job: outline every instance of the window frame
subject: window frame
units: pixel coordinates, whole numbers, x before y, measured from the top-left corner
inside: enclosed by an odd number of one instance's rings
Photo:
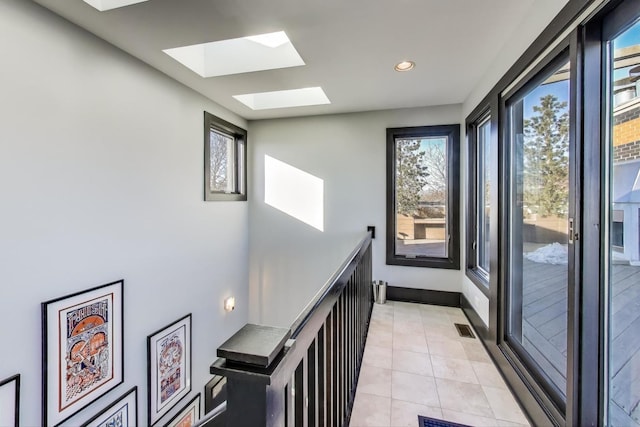
[[[387,140],[386,146],[387,170],[387,194],[386,265],[395,265],[460,270],[460,227],[459,223],[460,207],[460,124],[442,125],[390,128],[386,128]],[[447,153],[447,204],[446,217],[448,228],[448,236],[447,257],[439,257],[417,256],[414,259],[395,254],[396,218],[396,198],[395,185],[396,163],[396,139],[415,138],[419,137],[443,137],[447,139],[446,147]]]
[[[479,217],[478,213],[479,207],[478,186],[480,173],[485,172],[479,170],[479,145],[478,130],[487,123],[490,127],[489,147],[490,145],[489,162],[484,168],[488,168],[490,184],[493,176],[492,169],[497,167],[497,163],[492,155],[495,134],[493,121],[494,117],[491,110],[488,106],[481,109],[479,114],[474,115],[466,121],[467,135],[467,169],[468,177],[467,200],[466,247],[466,262],[465,271],[466,275],[478,288],[489,299],[491,268],[487,271],[478,264],[478,243]],[[493,194],[495,190],[495,183],[491,188],[488,201],[492,207]],[[492,215],[488,216],[489,224],[492,224]],[[491,264],[491,251],[489,256]],[[492,234],[489,230],[490,239]]]
[[[247,201],[247,131],[206,111],[204,113],[204,174],[203,189],[205,201]],[[234,191],[230,192],[216,191],[211,191],[209,185],[211,173],[210,164],[210,147],[211,149],[210,137],[212,130],[226,135],[232,137],[234,141],[233,148],[233,163],[234,167],[232,172],[234,180]]]
[[[513,176],[515,146],[511,140],[514,124],[510,109],[517,104],[522,110],[522,101],[531,89],[541,85],[549,76],[549,71],[569,61],[571,66],[570,70],[569,85],[576,85],[576,63],[572,51],[571,37],[567,36],[559,41],[555,47],[540,58],[535,66],[523,73],[514,85],[500,95],[501,139],[500,144],[500,171],[505,180],[500,190],[501,205],[498,219],[501,233],[499,262],[501,266],[500,281],[500,295],[501,317],[498,345],[503,353],[511,360],[512,367],[518,371],[521,378],[528,383],[530,390],[549,412],[553,419],[558,420],[566,418],[572,391],[571,379],[568,373],[573,371],[574,361],[571,356],[570,346],[575,332],[573,307],[569,301],[573,301],[575,275],[570,248],[567,270],[567,297],[568,301],[567,314],[567,376],[564,396],[548,377],[542,368],[536,367],[537,362],[525,349],[524,345],[512,336],[513,322],[512,310],[518,310],[518,303],[522,297],[522,286],[516,286],[513,275],[514,271],[522,271],[522,267],[513,262],[513,239],[521,239],[521,235],[513,232],[512,216],[515,208],[511,202],[515,189],[516,181]],[[574,131],[570,125],[569,132],[571,155],[575,162],[575,138]],[[575,95],[570,88],[568,103],[569,112],[575,108],[574,99]],[[571,174],[575,167],[570,166],[569,178],[570,188],[575,180]],[[571,201],[569,217],[574,217]],[[570,200],[575,198],[575,194],[569,194]],[[570,113],[570,121],[576,112]],[[514,317],[522,319],[521,313]],[[522,114],[521,110],[515,114]]]

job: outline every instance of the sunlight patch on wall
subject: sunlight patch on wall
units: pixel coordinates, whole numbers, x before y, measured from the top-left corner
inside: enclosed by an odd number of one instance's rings
[[[309,225],[324,232],[324,181],[317,177],[269,156],[265,154],[265,203],[296,219]]]

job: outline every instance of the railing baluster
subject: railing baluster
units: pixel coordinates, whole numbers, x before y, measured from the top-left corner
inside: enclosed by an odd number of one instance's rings
[[[332,370],[331,374],[332,378],[332,426],[339,427],[338,419],[339,409],[339,336],[338,332],[339,330],[338,301],[333,308],[332,340]]]
[[[350,306],[351,310],[350,345],[351,350],[350,363],[350,389],[349,387],[350,395],[355,389],[355,385],[356,367],[358,363],[358,353],[356,343],[357,330],[356,329],[357,322],[356,313],[357,304],[356,293],[358,283],[357,276],[360,272],[360,268],[356,268],[356,277],[351,284],[351,302]]]
[[[361,286],[357,286],[357,316],[358,334],[357,339],[358,351],[360,354],[363,332],[365,326],[363,322],[364,318],[362,310],[362,305],[364,290]],[[360,366],[361,361],[359,358],[358,362],[358,366]],[[364,285],[367,286],[367,284]]]
[[[343,352],[342,337],[342,333],[344,329],[343,319],[341,310],[342,296],[341,294],[336,305],[336,315],[338,320],[337,324],[336,337],[337,342],[336,363],[336,410],[337,420],[340,420],[341,416],[342,396],[342,358]]]
[[[347,300],[346,295],[346,287],[342,292],[342,297],[340,303],[340,317],[342,320],[342,328],[340,328],[340,380],[340,419],[343,420],[345,415],[346,389],[347,379],[346,360],[344,356],[346,352],[345,340],[347,329],[347,323],[345,315],[346,313],[345,308]]]
[[[354,323],[352,316],[353,297],[352,294],[354,279],[354,275],[357,274],[357,267],[347,285],[347,303],[346,307],[347,325],[346,344],[347,348],[346,353],[346,382],[345,386],[346,394],[345,392],[346,399],[345,410],[345,414],[350,402],[350,396],[352,388],[352,370],[354,353],[352,347],[352,339]]]
[[[295,412],[294,410],[295,427],[305,427],[305,421],[306,415],[304,410],[305,404],[304,404],[306,396],[305,377],[305,364],[306,360],[304,358],[297,367],[294,375],[295,387],[294,404]]]
[[[317,349],[316,340],[314,340],[309,348],[307,352],[307,401],[306,399],[307,423],[308,427],[317,427],[317,407],[318,409],[317,394],[318,381],[317,374],[318,371],[317,366]]]
[[[335,405],[335,393],[334,388],[335,382],[334,378],[335,370],[335,328],[334,330],[335,321],[334,310],[332,309],[327,322],[326,338],[327,340],[327,351],[326,355],[327,361],[327,370],[326,374],[327,380],[326,388],[327,404],[327,425],[330,427],[335,427],[334,415]]]
[[[324,426],[327,424],[326,407],[327,409],[326,392],[326,344],[325,337],[326,325],[327,319],[320,328],[317,336],[318,358],[318,399],[317,397],[318,404],[318,426]]]

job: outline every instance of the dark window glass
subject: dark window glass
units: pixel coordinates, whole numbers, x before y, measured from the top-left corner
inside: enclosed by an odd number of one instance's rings
[[[480,269],[488,276],[489,272],[490,250],[490,193],[491,189],[490,176],[490,136],[491,130],[490,121],[490,117],[487,117],[478,125],[476,139],[477,143],[476,168],[476,174],[477,184],[475,190],[476,191],[477,209],[476,215],[477,219],[476,230],[476,266]]]
[[[491,244],[490,240],[491,196],[491,180],[490,176],[491,166],[491,116],[486,110],[467,119],[468,167],[467,212],[466,237],[466,275],[488,298],[489,294],[489,281]]]
[[[234,155],[234,149],[235,141],[234,137],[211,128],[210,135],[210,152],[209,161],[210,169],[209,192],[218,192],[231,193],[235,192]]]
[[[245,130],[205,112],[205,200],[246,200],[246,154],[245,150],[247,135]]]
[[[548,388],[563,400],[566,392],[567,360],[568,254],[569,168],[569,65],[564,56],[555,60],[553,64],[507,103],[508,139],[510,152],[509,203],[510,210],[508,231],[509,243],[508,305],[509,309],[508,334],[510,342],[523,353],[534,371],[544,378]]]

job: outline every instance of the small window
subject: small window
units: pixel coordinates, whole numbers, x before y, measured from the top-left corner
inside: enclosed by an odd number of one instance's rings
[[[205,169],[204,196],[206,201],[247,201],[246,186],[246,149],[247,131],[206,112],[205,113]]]
[[[491,119],[489,114],[485,114],[468,126],[469,180],[468,200],[469,212],[467,227],[467,275],[486,295],[488,291],[490,266],[490,197],[491,193],[490,170],[491,162],[490,158],[491,146]]]
[[[459,125],[454,125],[433,126],[387,129],[387,264],[455,269],[459,269]]]

